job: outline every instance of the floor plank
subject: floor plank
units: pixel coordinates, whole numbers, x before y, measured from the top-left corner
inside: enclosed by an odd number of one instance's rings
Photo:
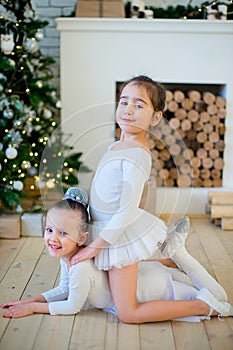
[[[153,323],[143,324],[139,326],[140,328],[140,349],[153,350],[158,350],[165,349],[174,350],[176,349],[174,337],[173,332],[172,323],[171,321],[167,321],[165,322]]]
[[[192,323],[180,322],[176,321],[178,322],[173,322],[174,336],[176,345],[176,349],[183,350],[196,350],[198,349],[211,350],[211,345],[210,347],[208,336],[206,333],[205,328],[202,322],[198,323]]]
[[[200,242],[204,248],[206,255],[214,273],[214,276],[225,289],[229,297],[229,301],[233,304],[233,263],[220,239],[217,234],[215,228],[207,232],[205,222],[202,220],[195,219],[197,220],[193,220],[193,225],[200,241]]]

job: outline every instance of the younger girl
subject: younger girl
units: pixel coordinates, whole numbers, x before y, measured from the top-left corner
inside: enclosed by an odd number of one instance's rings
[[[139,76],[126,82],[122,89],[116,113],[116,120],[122,132],[121,140],[112,144],[101,160],[92,183],[90,195],[90,212],[92,220],[92,235],[93,241],[85,248],[75,254],[71,261],[74,264],[95,257],[95,264],[98,269],[108,270],[110,286],[118,316],[123,321],[129,323],[138,323],[160,321],[179,317],[196,315],[195,307],[191,302],[183,301],[153,301],[140,304],[136,297],[138,262],[149,258],[160,247],[171,256],[178,252],[179,266],[184,266],[184,271],[192,271],[195,265],[195,278],[200,275],[199,286],[207,286],[219,299],[226,300],[226,293],[209,274],[206,281],[206,272],[193,258],[191,270],[189,264],[189,255],[181,249],[188,231],[187,223],[183,222],[174,227],[167,239],[167,228],[162,220],[140,209],[139,205],[145,183],[149,178],[151,166],[151,158],[147,136],[148,128],[156,126],[161,120],[166,98],[165,90],[160,84],[145,76]],[[211,298],[206,302],[213,306]],[[200,314],[206,313],[206,309]]]
[[[88,213],[87,212],[87,196],[86,192],[77,188],[67,192],[65,199],[54,204],[47,213],[44,237],[45,244],[48,249],[50,255],[55,258],[60,258],[61,272],[59,286],[37,296],[24,300],[8,302],[1,305],[1,308],[9,307],[9,310],[4,313],[2,317],[11,317],[16,318],[21,317],[35,313],[49,313],[53,315],[60,314],[73,314],[78,313],[81,309],[94,308],[112,308],[112,299],[108,283],[107,275],[95,269],[91,260],[79,264],[75,266],[70,267],[70,260],[72,256],[82,249],[88,235],[87,228]]]

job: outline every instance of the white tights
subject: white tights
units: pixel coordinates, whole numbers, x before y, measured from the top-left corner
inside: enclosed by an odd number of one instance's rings
[[[184,271],[190,279],[195,287],[199,290],[202,288],[207,288],[211,293],[215,295],[216,298],[220,300],[227,301],[227,295],[225,291],[221,285],[213,278],[201,264],[190,255],[184,247],[180,247],[173,256],[172,259],[182,271]]]

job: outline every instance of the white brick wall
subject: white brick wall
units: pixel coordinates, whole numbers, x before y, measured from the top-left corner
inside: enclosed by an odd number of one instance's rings
[[[51,68],[54,74],[54,78],[52,82],[55,87],[59,90],[60,86],[59,78],[60,74],[60,40],[59,33],[56,28],[56,24],[55,20],[57,17],[68,16],[74,11],[75,5],[77,0],[34,0],[33,2],[35,10],[41,20],[45,20],[49,22],[48,26],[45,27],[43,31],[44,35],[44,39],[40,43],[40,49],[44,55],[53,57],[56,62]]]

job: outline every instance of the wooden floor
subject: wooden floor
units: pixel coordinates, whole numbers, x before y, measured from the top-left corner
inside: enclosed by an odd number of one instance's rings
[[[216,318],[198,323],[171,321],[138,325],[128,325],[121,323],[112,315],[99,310],[82,312],[75,316],[64,316],[34,315],[19,319],[8,319],[0,318],[0,333],[1,341],[0,350],[56,350],[76,349],[121,350],[164,350],[182,349],[193,350],[233,350],[233,317],[226,318],[222,322]],[[59,277],[59,261],[51,258],[44,248],[43,239],[30,237],[17,240],[0,240],[0,302],[22,298],[37,294],[54,286]],[[187,241],[187,248],[227,290],[230,302],[233,303],[233,231],[222,231],[209,222],[209,218],[192,218],[191,223],[191,229]]]

